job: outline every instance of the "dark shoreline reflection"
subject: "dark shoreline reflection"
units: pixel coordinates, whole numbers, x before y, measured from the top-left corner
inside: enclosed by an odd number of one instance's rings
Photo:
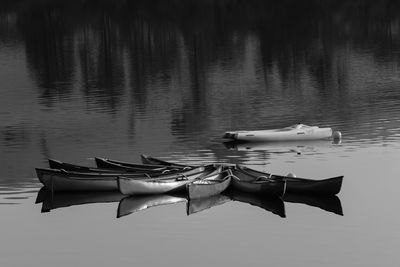
[[[21,0],[2,3],[0,10],[0,49],[10,46],[20,52],[22,62],[16,76],[34,84],[23,89],[30,92],[20,98],[35,98],[25,111],[11,110],[20,112],[15,118],[5,113],[8,122],[0,127],[0,146],[17,152],[40,143],[47,148],[33,153],[50,154],[55,150],[51,140],[62,132],[64,138],[79,136],[82,126],[92,127],[95,121],[113,123],[125,139],[120,142],[142,142],[137,137],[147,131],[146,125],[162,125],[160,142],[172,144],[172,148],[185,147],[215,146],[209,140],[226,130],[242,127],[247,129],[284,127],[294,123],[320,124],[339,127],[346,140],[381,141],[380,136],[391,142],[398,140],[400,83],[396,70],[399,60],[400,39],[397,33],[400,21],[400,4],[392,1],[358,1],[350,4],[345,0],[310,1],[301,4],[297,1],[257,0],[249,2],[244,0],[210,1],[177,0],[166,4],[162,0],[139,1],[80,1],[52,0],[35,1]],[[18,85],[5,77],[9,94],[14,97],[12,92]],[[33,118],[43,118],[54,113],[58,115],[42,124]],[[74,145],[87,140],[68,138]],[[102,143],[101,137],[95,137],[93,143]],[[42,134],[37,137],[38,128]]]
[[[161,0],[143,1],[39,1],[20,1],[3,3],[0,12],[0,28],[8,29],[0,34],[0,40],[12,40],[25,45],[28,67],[40,89],[38,96],[43,105],[50,107],[59,101],[68,101],[74,86],[80,76],[80,86],[89,104],[106,108],[111,112],[117,111],[125,93],[122,88],[128,84],[131,89],[133,102],[140,106],[147,105],[154,77],[159,77],[163,83],[170,84],[174,74],[184,69],[188,71],[189,92],[187,105],[196,105],[193,110],[185,106],[173,111],[173,127],[178,131],[194,130],[199,125],[189,124],[189,120],[207,115],[206,106],[207,79],[209,66],[221,65],[231,69],[245,52],[248,40],[246,33],[251,32],[259,41],[260,62],[257,62],[268,90],[273,90],[269,75],[276,66],[280,77],[287,86],[299,80],[304,69],[318,86],[317,99],[324,104],[331,105],[328,98],[337,98],[343,103],[338,107],[342,112],[351,101],[348,89],[348,66],[336,58],[339,49],[349,46],[356,51],[374,47],[373,56],[377,64],[398,62],[399,56],[387,47],[399,47],[400,42],[394,33],[400,14],[388,10],[399,10],[400,4],[392,1],[361,1],[351,4],[346,1],[309,1],[302,3],[295,1],[195,1],[173,1],[167,5]],[[125,62],[129,67],[130,81],[125,74]],[[331,41],[319,47],[321,37]],[[189,63],[182,65],[182,58],[187,58]],[[377,39],[382,45],[376,48]],[[277,92],[271,91],[270,95],[274,97]],[[294,85],[293,94],[299,89]],[[329,114],[335,116],[346,113]],[[363,9],[367,12],[355,12]],[[329,36],[321,36],[329,32]]]

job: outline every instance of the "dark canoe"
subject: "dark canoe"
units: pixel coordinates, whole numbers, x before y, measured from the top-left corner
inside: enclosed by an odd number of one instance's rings
[[[125,197],[119,202],[117,214],[117,218],[123,217],[132,213],[145,210],[149,208],[158,206],[165,205],[173,204],[187,201],[185,197],[182,194],[181,196],[177,195],[160,194],[158,195],[140,195]]]
[[[141,157],[142,163],[145,164],[159,165],[166,166],[179,167],[183,168],[190,167],[195,167],[193,166],[174,163],[149,156],[149,155],[142,154]]]
[[[95,161],[98,168],[102,168],[109,169],[119,170],[135,172],[149,172],[170,171],[179,171],[183,169],[183,168],[178,167],[166,166],[155,165],[145,164],[136,164],[113,160],[103,158],[95,157]]]
[[[254,180],[261,177],[277,180],[281,180],[286,182],[286,193],[304,194],[327,195],[335,195],[339,193],[341,189],[343,178],[343,176],[339,176],[325,179],[321,180],[317,180],[285,176],[271,174],[263,172],[258,171],[253,169],[242,166],[237,166],[237,168],[241,170],[243,174],[247,175],[249,180],[253,179]]]
[[[230,201],[231,200],[228,196],[220,194],[216,195],[213,195],[213,196],[195,199],[190,199],[187,203],[187,215],[192,215],[192,214],[200,212],[213,207],[218,206]]]
[[[43,201],[42,206],[41,212],[48,212],[55,209],[69,207],[79,205],[91,204],[96,203],[105,203],[118,202],[126,196],[121,194],[117,191],[101,192],[58,192],[52,193],[43,186],[43,190],[41,194],[45,194]]]
[[[89,172],[102,173],[110,173],[114,172],[115,174],[115,170],[109,169],[98,168],[94,168],[86,166],[84,166],[68,163],[63,162],[53,159],[48,159],[49,165],[51,169],[62,169],[67,171],[82,172]],[[124,170],[120,170],[124,172],[126,172]]]
[[[290,194],[285,194],[282,198],[284,202],[297,203],[305,204],[306,205],[319,208],[326,211],[334,213],[339,215],[343,215],[343,211],[340,199],[337,196],[333,195],[324,196],[318,195],[293,194],[288,193]]]
[[[49,190],[53,192],[56,191],[111,191],[118,190],[117,179],[120,175],[128,178],[141,180],[146,179],[161,179],[164,177],[168,177],[168,175],[160,173],[137,173],[115,172],[113,173],[77,172],[55,169],[50,169],[36,168],[37,177],[42,184]]]
[[[232,175],[231,186],[235,189],[245,192],[253,194],[266,195],[281,196],[285,193],[286,183],[284,180],[266,179],[262,179],[258,180],[244,172],[244,171],[238,168],[231,168],[230,170]]]
[[[271,195],[262,195],[249,193],[234,189],[235,188],[231,188],[226,191],[222,194],[228,196],[231,200],[245,203],[262,208],[263,209],[277,215],[281,217],[286,217],[285,212],[285,206],[283,201],[280,197]]]

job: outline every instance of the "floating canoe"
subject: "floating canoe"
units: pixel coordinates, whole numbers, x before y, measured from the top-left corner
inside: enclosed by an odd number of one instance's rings
[[[262,179],[257,179],[238,168],[232,168],[228,171],[231,171],[231,184],[233,188],[245,192],[255,194],[263,195],[280,196],[284,195],[286,187],[286,183],[284,180],[266,179],[260,178]]]
[[[174,204],[187,201],[187,199],[183,196],[179,196],[163,194],[156,195],[138,195],[126,197],[119,202],[117,214],[117,218],[123,217],[132,213],[144,210],[149,208],[163,205],[167,205]]]
[[[343,178],[343,176],[339,176],[331,178],[321,180],[317,180],[301,178],[285,176],[275,175],[258,171],[253,169],[242,166],[237,166],[237,168],[241,170],[241,172],[244,176],[248,175],[247,180],[256,180],[261,177],[262,178],[272,179],[277,180],[281,180],[286,182],[286,193],[303,194],[328,195],[335,195],[340,192]]]
[[[192,166],[186,165],[174,163],[149,156],[149,155],[142,154],[141,157],[142,163],[145,164],[160,165],[164,166],[181,167],[181,168],[194,167]]]
[[[292,126],[284,128],[278,129],[265,130],[247,131],[229,131],[224,133],[223,138],[234,140],[246,141],[251,142],[289,141],[308,140],[316,140],[323,139],[338,138],[340,133],[338,132],[333,133],[332,128],[320,128],[317,126],[309,126],[302,124],[297,124]]]
[[[189,199],[196,199],[209,197],[214,195],[218,195],[228,188],[231,180],[231,176],[225,171],[222,173],[218,173],[209,176],[203,179],[194,181],[195,182],[190,183],[186,186]]]
[[[190,199],[187,203],[187,215],[191,215],[213,207],[218,206],[230,201],[231,200],[228,196],[220,194],[216,195],[214,195],[209,197],[205,197],[196,199]]]
[[[210,165],[206,167],[199,167],[183,173],[176,174],[166,175],[161,179],[157,178],[153,179],[140,180],[127,178],[122,176],[118,178],[118,187],[121,193],[126,195],[143,194],[160,194],[178,191],[184,189],[188,183],[195,181],[197,179],[201,179],[210,175],[214,175],[220,172],[215,167]]]
[[[37,177],[44,186],[49,190],[53,192],[56,191],[111,191],[118,190],[117,178],[120,176],[124,176],[128,179],[135,179],[139,180],[148,179],[161,179],[170,177],[172,174],[168,175],[160,173],[151,174],[145,173],[125,173],[121,172],[113,173],[93,173],[95,172],[87,173],[76,172],[61,170],[36,168]],[[180,175],[189,175],[195,172],[195,173],[199,171],[199,169],[195,169],[183,172],[179,172]]]
[[[250,193],[232,188],[222,194],[229,196],[233,201],[236,201],[250,204],[251,205],[259,207],[265,210],[273,213],[281,217],[286,217],[285,212],[285,206],[283,201],[280,197],[272,195],[263,195]]]
[[[116,171],[112,169],[95,168],[68,163],[63,162],[53,159],[48,159],[49,165],[51,169],[62,169],[68,171],[78,172],[87,173],[115,173]],[[118,170],[121,171],[126,172],[123,170]]]
[[[125,162],[107,159],[103,158],[95,157],[95,161],[98,168],[110,169],[115,170],[127,172],[158,172],[163,171],[167,172],[172,171],[181,171],[184,167],[164,166],[159,165],[139,164],[129,163]],[[189,167],[188,167],[184,169],[186,170],[191,168]]]
[[[69,172],[64,170],[46,169],[36,168],[37,176],[39,180],[46,188],[52,192],[59,191],[112,191],[118,189],[117,184],[117,177],[122,174],[106,173],[89,173]]]

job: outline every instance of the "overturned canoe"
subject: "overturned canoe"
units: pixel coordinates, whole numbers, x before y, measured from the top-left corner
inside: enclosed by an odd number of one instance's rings
[[[222,173],[217,173],[214,175],[209,175],[203,179],[194,181],[186,186],[189,199],[196,199],[209,197],[214,195],[218,195],[228,188],[231,180],[231,176],[225,171]]]
[[[309,126],[302,124],[297,124],[285,128],[277,129],[264,130],[246,131],[229,131],[224,133],[223,138],[234,140],[246,141],[251,142],[257,142],[284,141],[312,140],[326,139],[335,138],[339,138],[339,132],[333,132],[331,128],[320,128],[317,126]]]
[[[232,179],[231,180],[231,184],[233,188],[244,192],[261,195],[283,196],[285,192],[286,188],[286,183],[284,180],[266,179],[260,178],[262,179],[256,179],[252,176],[249,175],[242,170],[238,168],[231,168],[230,170]]]
[[[118,178],[118,187],[121,193],[126,195],[143,194],[159,194],[173,192],[181,190],[185,188],[187,184],[192,182],[197,179],[201,179],[209,175],[213,175],[220,172],[215,167],[210,165],[205,167],[199,167],[183,173],[167,175],[163,176],[160,178],[141,180],[127,178],[122,176]]]
[[[343,176],[339,176],[320,180],[316,180],[310,179],[293,177],[277,175],[262,172],[249,168],[242,166],[237,166],[238,169],[240,169],[243,176],[249,176],[245,179],[250,180],[256,180],[260,178],[264,178],[277,180],[281,180],[286,182],[286,193],[303,194],[326,195],[335,195],[339,193],[341,189],[343,178]]]

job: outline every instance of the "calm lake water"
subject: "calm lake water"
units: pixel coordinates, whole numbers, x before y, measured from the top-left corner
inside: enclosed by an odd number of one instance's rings
[[[0,8],[0,239],[0,266],[119,266],[123,265],[162,266],[396,266],[400,263],[400,216],[397,211],[400,200],[400,5],[393,1],[357,1],[353,3],[346,1],[193,1],[21,1],[2,1]],[[100,156],[138,163],[142,153],[181,163],[197,164],[207,162],[241,163],[257,169],[278,174],[294,173],[298,176],[319,179],[344,174],[343,188],[337,198],[289,198],[265,200],[250,196],[235,200],[222,196],[197,202],[188,202],[180,197],[161,199],[154,198],[124,199],[120,194],[57,194],[51,197],[38,193],[41,186],[35,175],[34,167],[47,167],[47,158],[94,166],[93,157]],[[226,130],[280,128],[297,123],[330,127],[343,133],[342,143],[321,142],[262,144],[224,144],[221,136]],[[135,208],[147,206],[145,210],[131,213]],[[171,203],[166,205],[150,207],[155,203]]]

